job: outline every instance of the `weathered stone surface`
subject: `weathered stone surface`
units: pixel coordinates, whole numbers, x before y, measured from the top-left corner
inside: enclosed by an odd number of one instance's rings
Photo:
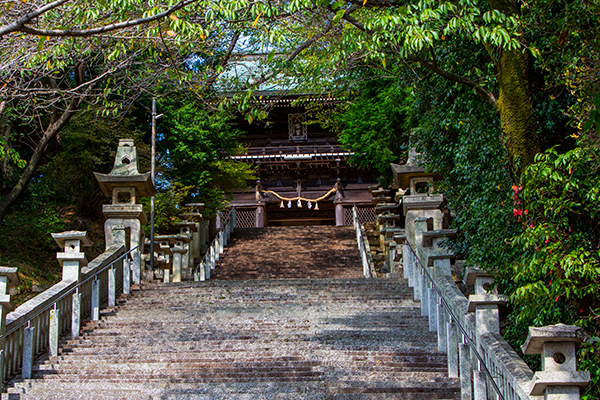
[[[522,347],[524,354],[541,354],[543,350],[543,345],[548,342],[574,342],[578,344],[582,341],[580,336],[578,334],[581,330],[581,328],[573,325],[557,324],[556,325],[541,327],[530,327],[527,339],[525,343]]]
[[[218,281],[146,286],[112,309],[103,311],[101,320],[85,325],[82,337],[65,341],[58,357],[46,357],[35,363],[31,380],[16,382],[8,390],[13,399],[163,399],[309,399],[458,399],[459,393],[458,380],[446,377],[446,356],[438,351],[435,335],[427,331],[427,320],[419,315],[418,303],[411,300],[410,290],[403,281],[355,279],[327,279],[323,280],[282,280]]]

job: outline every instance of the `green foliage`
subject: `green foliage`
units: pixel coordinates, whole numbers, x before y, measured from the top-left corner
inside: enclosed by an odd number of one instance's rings
[[[403,85],[398,80],[388,79],[379,79],[375,76],[370,79],[366,77],[366,82],[357,86],[353,92],[342,95],[344,99],[335,109],[317,104],[311,105],[309,111],[313,117],[320,125],[337,133],[341,145],[348,150],[355,153],[350,159],[351,163],[361,169],[372,168],[382,177],[384,182],[390,183],[391,177],[390,163],[398,161],[406,156],[409,132],[411,128],[410,111],[414,101],[411,88]]]
[[[91,217],[96,216],[102,217],[100,213],[102,204],[106,198],[102,193],[92,172],[110,173],[113,165],[115,152],[120,138],[130,138],[135,140],[141,172],[149,171],[149,147],[143,141],[145,133],[141,131],[133,116],[127,117],[116,121],[111,118],[101,117],[91,110],[80,113],[74,117],[60,135],[60,144],[53,157],[38,169],[38,177],[32,190],[32,195],[38,198],[43,202],[53,202],[57,204],[66,204],[75,206],[80,214]]]
[[[50,234],[54,232],[62,232],[69,225],[59,217],[60,209],[55,205],[43,205],[30,198],[23,200],[6,219],[0,230],[0,264],[19,267],[20,275],[26,277],[26,281],[45,284],[54,283],[59,280],[61,269],[56,257],[57,246]]]
[[[600,37],[597,33],[600,28],[600,4],[596,1],[541,0],[522,8],[522,18],[526,36],[534,53],[541,55],[534,60],[537,68],[543,72],[543,80],[548,89],[554,90],[556,96],[567,93],[577,100],[564,109],[579,129],[584,121],[588,120],[588,111],[594,107],[591,101],[598,92],[598,83],[600,79],[600,70],[598,62],[600,47]]]
[[[524,186],[513,186],[514,218],[523,225],[524,231],[512,239],[512,245],[520,256],[505,272],[505,290],[510,296],[513,306],[511,335],[518,336],[518,329],[531,325],[538,326],[558,323],[575,324],[583,327],[592,336],[579,352],[579,368],[592,372],[592,382],[583,398],[598,399],[600,377],[600,350],[598,346],[600,302],[600,196],[600,147],[586,145],[582,140],[577,147],[564,153],[559,153],[555,147],[536,157],[536,163],[528,167],[523,176]]]
[[[155,231],[158,234],[170,234],[179,233],[179,229],[174,223],[183,221],[179,216],[182,212],[182,206],[186,201],[194,187],[188,186],[184,186],[176,182],[162,189],[155,196]],[[144,206],[145,211],[148,216],[150,215],[150,198],[143,198],[141,202]],[[150,237],[150,224],[144,226],[146,237]]]
[[[252,167],[248,164],[231,160],[230,156],[240,154],[245,149],[237,140],[240,133],[232,127],[231,118],[225,111],[208,111],[196,102],[181,99],[181,102],[162,100],[161,105],[166,117],[161,122],[162,138],[160,142],[163,152],[161,156],[163,161],[165,178],[173,182],[178,182],[185,186],[191,186],[190,196],[196,202],[204,202],[210,214],[220,209],[226,204],[226,195],[231,193],[233,189],[245,187],[248,180],[255,179]]]
[[[579,370],[589,371],[591,379],[589,384],[585,391],[581,396],[581,400],[595,400],[599,398],[600,394],[600,338],[596,336],[589,338],[581,344],[578,353],[578,363],[577,365]]]
[[[518,317],[548,320],[547,314],[553,314],[556,308],[564,309],[573,321],[595,332],[600,332],[594,318],[600,313],[600,297],[598,293],[600,286],[600,193],[600,149],[593,147],[578,147],[561,155],[554,148],[536,157],[536,163],[528,168],[525,174],[523,192],[516,186],[514,215],[521,219],[526,228],[524,232],[514,238],[513,245],[523,251],[521,261],[513,266],[517,288],[511,297],[519,308]]]
[[[453,216],[452,226],[458,228],[461,234],[458,241],[453,245],[458,254],[466,258],[469,264],[492,270],[502,270],[513,255],[512,249],[506,244],[506,240],[521,230],[520,225],[511,218],[512,203],[510,197],[511,176],[505,166],[507,162],[506,152],[498,139],[499,121],[492,111],[483,106],[474,95],[458,85],[449,85],[441,80],[431,82],[422,82],[416,89],[416,106],[414,118],[420,122],[420,126],[411,137],[412,143],[420,153],[427,169],[441,175],[442,181],[436,184],[444,195]]]

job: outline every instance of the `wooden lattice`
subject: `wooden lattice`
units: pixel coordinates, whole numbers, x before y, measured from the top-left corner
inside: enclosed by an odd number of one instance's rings
[[[367,222],[375,222],[375,211],[373,206],[357,206],[359,222],[363,224]],[[353,216],[352,207],[344,207],[344,225],[353,225]]]
[[[236,209],[236,228],[254,228],[256,224],[255,217],[255,209]]]
[[[230,216],[230,210],[223,210],[225,211],[221,211],[220,215],[221,219],[221,227],[223,227],[229,222]]]

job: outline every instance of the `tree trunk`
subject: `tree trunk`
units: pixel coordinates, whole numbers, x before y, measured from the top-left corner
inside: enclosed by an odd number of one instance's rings
[[[529,83],[527,75],[527,56],[520,51],[504,51],[500,60],[499,73],[499,94],[497,105],[501,120],[502,131],[506,147],[518,177],[525,167],[533,163],[535,154],[539,152],[539,145],[536,133],[537,125],[533,105],[533,97],[529,87]]]
[[[537,126],[533,104],[533,96],[529,85],[528,64],[528,58],[527,53],[520,50],[504,50],[498,62],[498,75],[499,95],[497,101],[497,109],[500,115],[503,140],[511,160],[517,180],[524,168],[533,163],[535,154],[539,152],[539,142],[536,134]],[[500,11],[507,15],[514,15],[518,13],[518,7],[514,2],[503,0],[488,0],[491,7]]]
[[[36,147],[32,156],[18,181],[8,194],[3,197],[0,201],[0,227],[2,226],[2,222],[7,213],[10,208],[25,191],[34,175],[42,159],[45,150],[50,141],[55,137],[70,119],[77,109],[80,102],[78,98],[72,98],[69,105],[56,121],[48,126]]]

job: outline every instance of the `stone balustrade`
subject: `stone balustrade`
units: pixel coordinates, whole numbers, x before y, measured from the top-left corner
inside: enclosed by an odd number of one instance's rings
[[[63,280],[15,309],[0,320],[2,334],[0,338],[0,372],[3,384],[20,371],[23,379],[31,377],[34,356],[48,350],[50,355],[57,355],[59,339],[62,335],[69,334],[73,337],[79,337],[82,321],[86,318],[99,320],[99,312],[102,307],[115,305],[116,297],[119,292],[129,293],[133,270],[134,254],[138,252],[137,248],[127,251],[126,246],[127,230],[125,226],[114,225],[112,229],[113,246],[87,264],[85,255],[81,250],[83,246],[91,244],[85,232],[74,231],[51,234],[62,249],[56,256],[63,267]],[[7,292],[8,287],[19,283],[16,277],[16,268],[0,268],[0,292]],[[1,302],[3,312],[10,310],[10,296],[4,295]]]
[[[580,389],[586,386],[589,381],[589,372],[575,371],[575,345],[580,341],[572,332],[579,328],[569,326],[536,328],[530,328],[530,338],[523,348],[525,354],[542,354],[545,360],[542,364],[544,371],[534,373],[500,335],[498,308],[508,302],[507,297],[496,293],[492,275],[478,269],[467,269],[466,284],[475,286],[475,293],[466,298],[454,282],[450,270],[451,253],[442,249],[427,248],[409,241],[403,245],[402,265],[410,286],[414,288],[415,299],[421,302],[422,316],[429,316],[430,330],[438,333],[438,350],[448,353],[448,369],[450,377],[460,377],[464,399],[484,400],[490,398],[519,399],[534,399],[541,395],[546,399],[579,399]],[[433,243],[430,235],[422,235],[422,242]],[[394,246],[390,246],[390,261],[395,251]]]
[[[474,287],[474,293],[465,297],[455,282],[452,274],[453,252],[443,247],[444,241],[456,237],[456,230],[444,229],[442,212],[443,196],[432,192],[434,176],[426,173],[421,167],[406,165],[393,165],[394,181],[397,185],[399,204],[392,205],[379,199],[387,195],[380,190],[373,190],[373,201],[379,207],[378,219],[381,229],[387,229],[395,221],[393,208],[401,207],[405,218],[405,234],[394,231],[386,242],[386,258],[392,272],[401,270],[421,307],[421,315],[428,317],[430,331],[437,333],[439,351],[447,353],[449,377],[460,378],[463,400],[512,399],[579,399],[581,390],[590,380],[589,372],[577,371],[575,349],[580,340],[577,327],[561,325],[530,329],[529,336],[523,348],[524,354],[542,354],[542,371],[533,372],[504,339],[500,334],[499,309],[508,303],[507,297],[498,293],[493,281],[493,275],[477,268],[467,268],[464,278],[466,285]]]
[[[236,210],[232,209],[229,214],[229,220],[221,228],[218,232],[213,241],[209,246],[202,260],[198,265],[193,274],[194,281],[205,281],[210,279],[211,271],[215,269],[216,263],[219,259],[220,255],[224,252],[224,248],[227,244],[236,226]]]

